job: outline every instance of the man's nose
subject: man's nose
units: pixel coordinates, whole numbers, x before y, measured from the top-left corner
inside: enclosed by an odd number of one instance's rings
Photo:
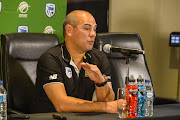
[[[95,37],[96,36],[96,32],[93,28],[90,33],[90,36]]]

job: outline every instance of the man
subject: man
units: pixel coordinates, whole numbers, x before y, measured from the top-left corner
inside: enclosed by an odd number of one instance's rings
[[[81,10],[75,10],[67,15],[64,21],[63,28],[65,41],[64,43],[52,48],[46,52],[40,57],[37,68],[37,76],[36,87],[38,98],[34,103],[36,103],[34,107],[34,112],[50,112],[54,111],[54,107],[57,112],[102,112],[117,113],[117,101],[113,101],[114,99],[114,94],[111,83],[107,81],[110,79],[110,70],[108,60],[104,54],[93,47],[96,35],[96,31],[97,25],[93,16],[89,12]],[[92,97],[95,90],[96,92],[97,101],[92,101]],[[124,102],[122,99],[120,102]]]

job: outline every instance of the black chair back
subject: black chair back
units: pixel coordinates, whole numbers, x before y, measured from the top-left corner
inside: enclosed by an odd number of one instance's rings
[[[95,46],[96,47],[101,51],[103,51],[103,48],[105,44],[109,44],[113,46],[121,47],[126,48],[130,48],[144,50],[143,45],[141,39],[139,35],[135,33],[101,33],[97,34]],[[111,74],[112,80],[112,84],[115,94],[117,94],[117,89],[120,88],[125,88],[125,77],[127,77],[127,70],[126,57],[124,56],[120,53],[115,52],[111,52],[109,53],[105,53],[107,56],[110,64],[111,70],[112,76]],[[133,75],[135,79],[141,74],[143,74],[144,78],[147,79],[151,79],[150,73],[146,62],[145,55],[141,54],[139,55],[132,55],[129,62],[129,75]]]
[[[25,113],[29,113],[29,108],[32,98],[34,94],[34,87],[36,80],[36,68],[38,60],[41,54],[45,52],[49,48],[59,44],[59,40],[58,36],[54,34],[34,33],[10,33],[6,34],[2,34],[1,37],[1,78],[4,82],[4,87],[6,88],[7,92],[7,96],[8,108],[9,108]]]

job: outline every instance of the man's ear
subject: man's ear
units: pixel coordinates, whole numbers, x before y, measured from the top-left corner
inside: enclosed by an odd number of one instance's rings
[[[73,27],[71,25],[67,24],[65,27],[66,33],[68,36],[72,36]]]

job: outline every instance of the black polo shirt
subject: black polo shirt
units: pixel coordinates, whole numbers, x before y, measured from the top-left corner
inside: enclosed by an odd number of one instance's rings
[[[65,43],[62,44],[59,44],[59,45],[50,49],[43,54],[40,58],[37,66],[37,70],[36,89],[37,96],[36,101],[36,109],[37,109],[41,110],[38,112],[53,112],[54,110],[54,106],[53,108],[52,104],[45,93],[43,87],[46,85],[55,83],[64,84],[66,91],[67,95],[70,96],[86,100],[92,100],[92,98],[95,88],[95,83],[88,76],[88,75],[84,69],[78,70],[78,69],[74,63],[72,58],[66,48]],[[107,76],[110,76],[110,70],[109,63],[104,53],[94,48],[93,49],[87,52],[83,58],[83,61],[92,64],[96,65],[100,69],[101,73]]]

